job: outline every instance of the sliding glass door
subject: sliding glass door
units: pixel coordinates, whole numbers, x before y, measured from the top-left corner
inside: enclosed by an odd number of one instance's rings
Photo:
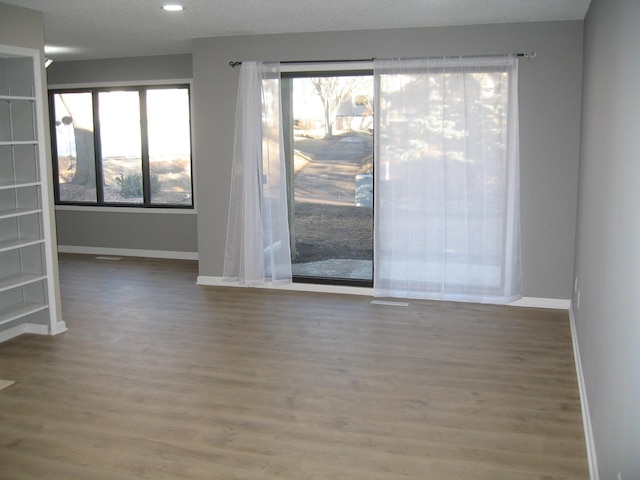
[[[283,80],[283,96],[285,125],[285,141],[289,172],[289,206],[293,280],[346,284],[372,285],[373,233],[373,84],[372,74],[314,73],[286,76]]]

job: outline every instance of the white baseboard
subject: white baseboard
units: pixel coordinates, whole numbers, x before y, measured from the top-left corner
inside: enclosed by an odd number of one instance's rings
[[[66,324],[67,323],[63,321],[59,321],[58,323],[57,321],[55,328],[51,333],[53,335],[57,335],[65,332],[68,330]],[[29,332],[32,333],[39,333],[37,332]],[[48,335],[48,332],[44,333]]]
[[[251,288],[271,289],[275,289],[291,291],[301,291],[323,293],[346,294],[368,296],[373,296],[373,289],[366,287],[359,287],[338,285],[299,283],[290,283],[292,284],[278,285],[268,284],[252,286]],[[245,288],[236,282],[229,282],[223,281],[222,277],[212,276],[198,276],[197,281],[197,285],[208,286],[219,286]]]
[[[572,304],[570,304],[569,313],[572,339],[579,391],[580,395],[583,421],[587,451],[587,455],[590,474],[590,480],[599,480],[599,475],[594,437],[589,408],[588,403],[586,385],[583,372],[574,313]]]
[[[198,260],[198,252],[169,251],[134,249],[113,248],[101,247],[93,247],[58,245],[58,253],[72,253],[94,255],[121,256],[134,257],[159,258],[166,259],[193,260]]]
[[[536,308],[558,309],[565,310],[569,310],[571,301],[567,299],[541,298],[539,297],[522,297],[521,299],[508,304],[511,306],[531,307]]]
[[[0,343],[11,339],[20,335],[29,333],[32,334],[46,335],[63,333],[67,330],[65,322],[58,322],[55,332],[51,333],[47,325],[27,323],[17,325],[1,332],[0,333]]]
[[[373,297],[373,288],[348,286],[302,283],[292,283],[284,285],[275,285],[270,284],[258,285],[251,288],[260,288],[325,293],[348,294],[367,296]],[[514,306],[540,308],[559,309],[568,310],[570,305],[571,300],[529,297],[525,297],[507,305]],[[197,285],[212,286],[241,287],[237,282],[229,282],[223,281],[222,277],[214,276],[201,276],[197,277]]]
[[[25,324],[21,324],[10,328],[1,332],[0,333],[0,343],[6,341],[23,334],[27,333]]]
[[[26,323],[28,324],[24,324],[25,329],[24,333],[36,334],[41,335],[49,335],[49,328],[45,325],[34,324]]]

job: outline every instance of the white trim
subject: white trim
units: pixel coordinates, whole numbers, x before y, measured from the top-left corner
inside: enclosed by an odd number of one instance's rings
[[[571,301],[567,299],[541,298],[539,297],[523,297],[516,301],[510,303],[507,305],[514,306],[527,307],[552,309],[569,310]]]
[[[282,285],[274,285],[268,282],[267,284],[254,286],[250,288],[277,289],[295,291],[360,295],[373,297],[373,288],[348,286],[304,283],[294,283]],[[539,308],[560,309],[568,310],[571,300],[529,297],[524,297],[519,300],[505,305],[513,306]],[[242,287],[236,282],[231,282],[223,281],[222,277],[216,276],[205,276],[201,275],[197,277],[197,285],[208,286]]]
[[[183,78],[181,79],[151,80],[132,80],[112,82],[94,82],[80,83],[58,84],[53,84],[47,85],[47,90],[67,90],[87,88],[102,88],[125,87],[150,86],[188,84],[193,87],[193,78]]]
[[[46,70],[39,50],[33,58],[34,64],[34,74],[37,117],[34,127],[37,132],[38,145],[37,150],[41,188],[40,194],[42,205],[42,219],[43,227],[41,236],[45,242],[43,251],[44,261],[48,279],[46,285],[48,312],[47,325],[25,323],[25,333],[35,333],[45,335],[58,333],[58,327],[65,324],[61,319],[62,313],[59,287],[58,266],[55,258],[56,252],[55,213],[53,207],[52,182],[52,173],[49,153],[45,147],[49,125],[45,125],[47,103],[46,90]],[[62,331],[66,330],[65,326]]]
[[[169,251],[136,249],[97,247],[76,246],[68,245],[58,245],[58,253],[69,253],[93,255],[104,255],[152,258],[170,259],[187,260],[198,260],[198,252]]]
[[[569,310],[571,332],[577,376],[579,390],[582,410],[583,423],[587,452],[588,463],[591,480],[599,480],[599,475],[597,459],[597,454],[595,446],[594,436],[587,396],[586,384],[583,372],[575,321],[575,317],[573,309],[573,304],[571,303]]]
[[[51,333],[51,335],[55,335],[66,332],[68,330],[65,321],[58,321],[55,325],[54,329]]]
[[[394,306],[405,307],[410,305],[410,303],[408,302],[389,301],[383,300],[373,300],[369,303],[376,305]]]
[[[24,333],[43,335],[48,335],[51,333],[47,325],[44,325],[28,323],[24,324],[25,330],[24,328]]]
[[[71,211],[86,212],[109,213],[125,213],[148,214],[197,214],[195,208],[152,208],[130,207],[91,206],[73,205],[55,205],[55,211]]]
[[[53,335],[65,332],[67,330],[65,322],[57,322],[55,331],[50,331],[47,325],[28,323],[23,323],[0,332],[0,343],[4,342],[11,339],[24,334]]]
[[[23,323],[10,328],[6,330],[0,332],[0,343],[9,340],[22,334],[26,333],[26,324]]]
[[[292,283],[290,284],[278,285],[268,284],[252,286],[251,288],[271,289],[275,289],[291,291],[300,291],[324,293],[343,294],[373,296],[373,289],[366,287],[358,287],[337,285],[298,283]],[[196,285],[207,286],[219,286],[244,288],[244,286],[238,284],[238,282],[231,282],[223,281],[222,277],[212,276],[203,276],[201,275],[197,277]]]

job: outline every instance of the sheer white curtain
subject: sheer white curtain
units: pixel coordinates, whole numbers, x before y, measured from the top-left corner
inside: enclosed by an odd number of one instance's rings
[[[235,281],[247,286],[263,284],[268,281],[275,283],[290,283],[292,279],[286,191],[286,173],[284,157],[280,87],[280,65],[254,62],[242,62],[237,101],[234,151],[227,236],[223,277],[224,281]]]
[[[377,102],[375,167],[374,294],[378,296],[467,301],[489,303],[505,303],[521,298],[517,60],[514,56],[497,57],[387,60],[374,61]]]

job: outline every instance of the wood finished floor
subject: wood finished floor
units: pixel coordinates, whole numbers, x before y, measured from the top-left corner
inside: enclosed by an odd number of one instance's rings
[[[65,254],[60,257],[63,315],[70,331],[55,337],[24,335],[0,345],[0,377],[17,382],[0,392],[0,479],[337,479],[341,480],[414,479],[588,479],[588,469],[567,311],[412,301],[409,307],[371,305],[368,297],[196,286],[196,262],[123,259],[117,262]]]

